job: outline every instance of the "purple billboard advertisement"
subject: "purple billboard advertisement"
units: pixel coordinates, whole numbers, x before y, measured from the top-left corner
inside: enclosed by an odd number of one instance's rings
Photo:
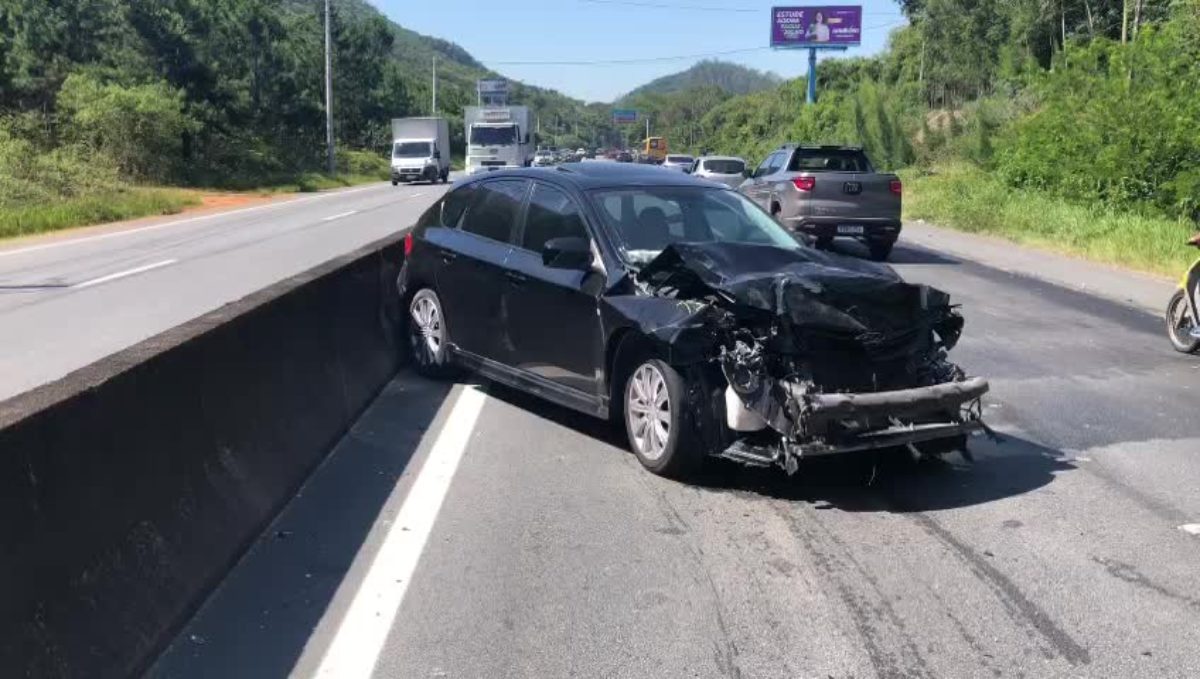
[[[860,45],[862,28],[862,6],[797,6],[793,7],[773,7],[771,11],[771,47],[844,47]]]

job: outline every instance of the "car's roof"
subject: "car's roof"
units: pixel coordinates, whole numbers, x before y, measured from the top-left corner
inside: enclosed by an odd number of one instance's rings
[[[734,156],[712,155],[706,155],[699,158],[701,160],[737,161],[743,163],[747,162],[743,158]]]
[[[624,186],[692,186],[713,187],[718,185],[711,182],[692,177],[687,174],[674,171],[667,171],[656,165],[648,165],[599,161],[565,163],[553,168],[520,168],[494,171],[474,176],[470,180],[489,178],[516,177],[549,178],[572,184],[583,190]]]

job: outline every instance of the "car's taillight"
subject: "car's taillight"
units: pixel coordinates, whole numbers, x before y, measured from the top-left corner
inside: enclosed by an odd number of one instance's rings
[[[797,177],[792,180],[792,182],[799,191],[809,192],[813,190],[815,186],[815,177]]]
[[[902,183],[900,179],[890,180],[889,188],[892,193],[898,196],[902,195]]]
[[[405,235],[403,243],[403,249],[405,257],[411,255],[413,248],[413,244],[414,240],[411,231]]]

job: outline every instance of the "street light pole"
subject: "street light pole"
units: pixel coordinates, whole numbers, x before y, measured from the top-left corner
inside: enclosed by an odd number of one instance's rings
[[[431,115],[436,117],[437,113],[437,71],[436,69],[437,59],[435,55],[432,59],[433,72],[432,81],[432,98]]]
[[[325,97],[326,119],[327,163],[328,174],[334,174],[336,168],[333,129],[333,116],[331,46],[330,0],[325,0],[324,10],[325,30]]]

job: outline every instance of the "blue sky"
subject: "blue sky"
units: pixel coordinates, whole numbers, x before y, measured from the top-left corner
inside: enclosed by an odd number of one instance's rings
[[[807,70],[806,51],[774,51],[768,48],[770,6],[774,5],[799,5],[803,2],[739,0],[368,0],[394,21],[407,28],[456,42],[489,67],[509,77],[532,84],[552,88],[586,101],[608,101],[656,77],[683,70],[703,58],[698,56],[628,64],[550,65],[512,62],[579,61],[661,58],[737,51],[716,57],[787,77],[803,75]],[[864,33],[862,46],[836,55],[874,54],[885,46],[888,33],[905,22],[894,0],[866,0],[862,2]]]

